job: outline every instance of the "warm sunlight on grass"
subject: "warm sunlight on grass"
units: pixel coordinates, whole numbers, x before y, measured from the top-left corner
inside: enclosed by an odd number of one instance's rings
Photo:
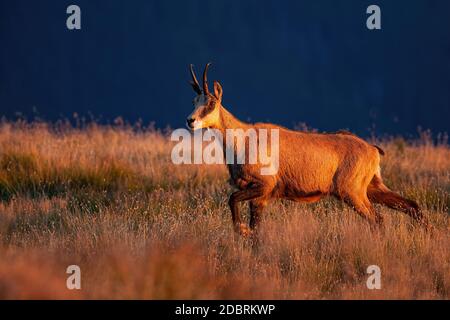
[[[191,298],[255,298],[300,299],[305,298],[450,299],[450,222],[448,214],[450,203],[450,149],[445,138],[435,143],[426,133],[418,141],[406,141],[400,138],[378,141],[387,152],[382,161],[382,171],[387,185],[418,201],[435,228],[431,234],[413,225],[406,215],[378,206],[385,216],[385,228],[381,231],[373,230],[349,208],[330,198],[312,206],[278,201],[267,208],[258,247],[234,235],[227,202],[230,191],[226,169],[222,166],[192,165],[173,165],[170,159],[171,143],[165,134],[154,130],[138,129],[126,126],[101,126],[93,124],[78,129],[67,125],[52,126],[37,122],[31,124],[2,122],[0,130],[0,298],[148,298],[152,299]],[[72,264],[80,265],[82,274],[82,291],[66,290],[66,267]],[[366,286],[366,267],[373,264],[378,265],[382,272],[382,290],[368,290]]]

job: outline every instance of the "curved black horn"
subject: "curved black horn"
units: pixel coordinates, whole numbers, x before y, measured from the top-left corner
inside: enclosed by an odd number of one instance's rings
[[[207,63],[204,70],[203,77],[203,89],[204,95],[208,95],[209,93],[209,91],[207,81],[207,73],[208,69],[211,64],[212,63]]]
[[[195,75],[195,73],[193,69],[193,64],[190,64],[190,71],[192,79],[191,84],[195,92],[200,95],[202,93],[201,88],[197,79]]]

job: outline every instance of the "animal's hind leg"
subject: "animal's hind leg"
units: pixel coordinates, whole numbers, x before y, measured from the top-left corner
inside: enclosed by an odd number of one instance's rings
[[[383,225],[383,217],[380,212],[376,211],[369,199],[368,199],[366,195],[363,199],[364,203],[366,207],[371,213],[375,218],[375,221],[377,225]]]
[[[369,221],[373,225],[382,224],[382,216],[378,213],[377,213],[368,199],[366,195],[349,195],[344,198],[346,202],[352,206],[358,214]]]
[[[367,195],[371,202],[382,204],[390,208],[401,211],[405,213],[415,220],[421,224],[427,229],[432,229],[427,219],[423,214],[418,204],[414,200],[407,199],[392,191],[388,187],[383,184],[381,177],[377,176],[374,176],[369,186],[368,185]]]

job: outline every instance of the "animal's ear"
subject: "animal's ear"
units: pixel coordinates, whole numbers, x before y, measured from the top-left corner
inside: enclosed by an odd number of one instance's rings
[[[220,101],[222,100],[222,95],[223,91],[221,86],[219,82],[215,81],[214,82],[214,94],[216,98]]]

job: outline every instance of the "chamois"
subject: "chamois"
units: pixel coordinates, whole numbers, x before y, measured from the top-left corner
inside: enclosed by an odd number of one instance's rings
[[[194,110],[187,118],[187,126],[192,130],[210,128],[218,130],[225,137],[225,129],[253,129],[257,131],[264,129],[268,131],[275,128],[279,130],[279,168],[275,175],[261,175],[260,164],[227,164],[232,183],[238,190],[231,194],[229,201],[234,229],[243,236],[251,235],[260,222],[262,210],[272,200],[281,198],[300,202],[312,203],[329,194],[342,200],[353,207],[357,213],[375,225],[381,225],[383,220],[381,214],[374,209],[372,202],[382,204],[405,213],[421,223],[426,224],[422,212],[416,202],[402,197],[388,188],[383,182],[380,172],[380,155],[385,153],[378,147],[370,144],[355,135],[345,132],[327,133],[323,134],[295,131],[269,123],[250,124],[239,121],[222,105],[222,88],[218,81],[214,81],[214,93],[209,92],[207,80],[208,63],[203,72],[203,88],[201,88],[191,65],[190,72],[192,79],[191,85],[197,95],[193,100]],[[250,201],[250,220],[249,227],[241,221],[238,204],[244,201]],[[227,146],[224,137],[223,142],[224,153]]]

